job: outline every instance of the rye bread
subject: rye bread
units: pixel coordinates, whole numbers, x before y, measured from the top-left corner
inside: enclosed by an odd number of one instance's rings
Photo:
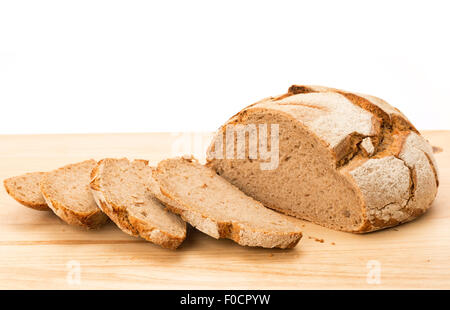
[[[40,182],[40,190],[48,206],[52,209],[55,214],[68,224],[83,227],[89,229],[97,229],[107,222],[108,218],[98,207],[94,200],[89,186],[91,170],[96,166],[96,160],[89,160],[68,165],[44,174]]]
[[[155,184],[156,183],[152,176],[152,169],[146,160],[135,160],[131,162],[127,158],[117,159],[108,158],[100,161],[92,171],[90,184],[93,195],[98,205],[120,229],[132,236],[139,236],[164,248],[175,249],[186,239],[186,223],[178,216],[166,210],[166,208],[159,200],[155,198],[152,190],[159,189]]]
[[[397,109],[378,97],[318,86],[292,85],[286,94],[264,99],[243,109],[220,128],[209,147],[207,165],[244,192],[272,209],[334,229],[358,233],[373,231],[410,221],[422,214],[430,207],[436,195],[438,186],[438,172],[431,147],[406,117]],[[261,157],[261,145],[271,145],[269,134],[266,142],[256,138],[257,158],[252,158],[248,142],[244,147],[245,155],[237,159],[238,143],[228,146],[222,141],[234,142],[237,135],[227,140],[226,128],[234,128],[237,132],[244,127],[243,135],[250,135],[253,128],[257,137],[261,136],[262,129],[273,124],[278,125],[278,138],[273,142],[280,152],[273,169],[263,170],[261,165],[268,160]]]
[[[44,172],[34,172],[32,173],[28,173],[18,176],[9,178],[4,180],[4,186],[8,194],[18,202],[27,207],[40,211],[51,211],[44,199],[41,193],[39,185]]]
[[[299,221],[266,208],[260,203],[246,195],[223,178],[217,175],[215,171],[200,164],[194,158],[176,158],[164,160],[159,163],[153,174],[160,187],[160,193],[155,194],[167,203],[170,210],[178,214],[186,221],[201,231],[215,238],[227,238],[245,246],[256,246],[268,248],[293,248],[301,238],[301,225]]]

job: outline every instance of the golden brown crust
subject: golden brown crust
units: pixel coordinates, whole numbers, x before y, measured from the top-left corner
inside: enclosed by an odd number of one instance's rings
[[[137,231],[139,231],[139,235],[146,240],[156,244],[164,248],[169,249],[175,250],[182,244],[186,237],[186,234],[182,237],[178,236],[165,232],[159,230],[154,227],[150,227],[147,223],[133,216],[129,216],[129,221],[132,226],[136,228]]]
[[[139,236],[139,231],[130,222],[128,212],[124,211],[120,206],[118,206],[107,199],[99,199],[96,197],[97,204],[101,207],[102,211],[112,220],[116,223],[119,223],[122,230],[128,234],[134,236]],[[93,192],[94,195],[97,194]]]
[[[89,229],[98,229],[106,223],[108,219],[100,210],[98,211],[87,213],[81,213],[75,212],[67,208],[61,204],[57,201],[48,196],[43,192],[43,196],[52,210],[64,221],[68,224],[71,225],[83,227]]]
[[[410,133],[420,134],[417,130],[401,112],[389,105],[381,99],[371,96],[356,94],[332,88],[316,86],[292,85],[286,94],[276,97],[271,97],[245,108],[234,116],[219,130],[219,135],[228,124],[243,124],[249,117],[250,113],[256,113],[259,108],[258,103],[265,102],[276,105],[278,101],[294,95],[301,94],[328,92],[340,94],[353,104],[370,113],[374,116],[372,126],[375,130],[375,134],[369,137],[375,150],[370,154],[360,146],[365,137],[355,132],[349,135],[330,151],[336,159],[336,167],[352,184],[361,201],[361,212],[363,219],[360,227],[352,232],[359,233],[373,231],[397,225],[411,220],[423,214],[430,206],[403,207],[404,216],[409,215],[406,219],[398,220],[393,217],[387,220],[374,217],[368,218],[369,207],[366,203],[364,195],[360,192],[360,185],[354,181],[349,172],[354,169],[372,159],[379,159],[391,156],[403,161],[400,154],[404,149],[405,142]],[[410,172],[410,185],[409,189],[410,195],[408,202],[412,200],[418,183],[415,167],[410,167],[405,164]],[[433,152],[424,152],[432,169],[438,186],[438,175],[434,160],[431,157]],[[290,215],[296,215],[282,209],[271,206],[269,207]],[[277,109],[267,113],[287,114]],[[210,167],[215,167],[211,159],[206,163]],[[309,130],[316,137],[315,131]],[[267,103],[264,107],[271,107]],[[298,124],[303,124],[297,120]]]

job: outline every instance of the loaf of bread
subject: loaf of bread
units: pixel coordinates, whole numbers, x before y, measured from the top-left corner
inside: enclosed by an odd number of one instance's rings
[[[179,215],[186,221],[201,231],[215,238],[227,238],[246,246],[256,246],[268,248],[292,248],[297,244],[302,236],[300,221],[266,208],[259,202],[246,195],[210,169],[198,163],[195,159],[186,157],[163,160],[159,164],[153,174],[161,189],[155,196],[166,202],[168,209]]]
[[[92,170],[90,186],[97,204],[121,230],[132,236],[139,236],[164,248],[175,249],[186,239],[186,223],[178,216],[168,211],[162,203],[154,197],[153,191],[160,190],[152,176],[152,169],[146,160],[135,160],[131,162],[127,158],[117,159],[108,158],[100,161],[96,167]]]
[[[294,85],[283,95],[264,99],[243,109],[219,129],[208,150],[208,166],[248,195],[275,210],[337,230],[360,233],[382,229],[410,221],[428,210],[436,195],[438,186],[438,172],[431,146],[401,112],[377,97],[318,86],[302,86]]]

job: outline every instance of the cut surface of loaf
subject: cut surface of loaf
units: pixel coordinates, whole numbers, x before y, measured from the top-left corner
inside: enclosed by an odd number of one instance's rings
[[[41,192],[48,206],[52,209],[55,214],[68,224],[82,227],[90,229],[96,229],[106,223],[108,218],[98,207],[94,200],[89,186],[91,171],[96,165],[96,160],[88,160],[79,163],[71,164],[44,174],[41,180],[40,185]]]
[[[10,178],[4,180],[4,186],[8,194],[21,204],[30,208],[41,211],[50,211],[41,193],[40,189],[39,184],[44,173],[42,172],[33,172]]]
[[[402,113],[379,98],[320,86],[292,85],[284,95],[264,99],[242,110],[221,127],[209,147],[207,165],[244,192],[272,209],[334,229],[358,233],[378,230],[412,220],[425,212],[430,206],[436,196],[438,184],[438,173],[431,147]],[[266,147],[270,150],[275,150],[272,169],[263,169],[268,157],[264,158]],[[249,136],[242,147],[237,141],[239,135]],[[252,138],[252,131],[257,138]]]
[[[180,214],[183,219],[201,231],[215,238],[228,238],[241,245],[250,246],[256,246],[268,248],[293,248],[302,237],[300,221],[268,209],[258,202],[246,195],[212,170],[200,164],[194,158],[176,158],[164,160],[159,163],[153,175],[160,185],[161,192],[156,195],[169,201],[168,208],[175,213]]]
[[[97,203],[116,225],[129,235],[138,236],[165,248],[176,249],[186,237],[186,224],[179,216],[167,211],[165,206],[160,201],[154,197],[153,190],[159,190],[159,187],[155,185],[156,181],[152,178],[152,169],[146,160],[135,160],[131,162],[127,158],[117,159],[108,158],[101,160],[91,173],[91,189]]]

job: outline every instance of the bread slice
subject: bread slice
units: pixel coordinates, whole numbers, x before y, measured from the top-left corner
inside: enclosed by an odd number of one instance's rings
[[[164,205],[154,197],[151,189],[160,189],[155,186],[155,181],[152,177],[152,169],[146,160],[135,160],[131,162],[127,159],[113,159],[109,158],[101,160],[93,170],[91,176],[91,189],[98,206],[125,232],[131,235],[141,237],[165,248],[174,249],[178,247],[186,237],[186,223],[178,216],[166,210]]]
[[[10,178],[4,180],[4,186],[8,194],[21,204],[27,207],[40,211],[50,211],[42,195],[39,187],[39,183],[41,179],[44,174],[43,172],[33,172]]]
[[[284,95],[264,99],[242,110],[221,127],[209,147],[207,165],[244,192],[272,209],[334,229],[358,233],[373,231],[410,221],[422,214],[430,207],[436,195],[438,186],[438,173],[431,147],[403,114],[380,98],[319,86],[292,85]],[[244,136],[251,134],[257,138],[242,140],[244,147],[236,142],[238,135]],[[263,156],[268,149],[275,150],[269,160]],[[268,162],[274,164],[266,170]]]
[[[98,207],[95,202],[89,186],[91,170],[96,166],[96,160],[88,160],[75,164],[71,164],[44,174],[41,180],[40,185],[41,192],[47,204],[54,212],[59,217],[68,224],[82,227],[90,229],[96,229],[106,223],[108,218]]]
[[[154,176],[160,186],[161,193],[157,194],[162,199],[169,199],[168,208],[201,231],[215,238],[228,238],[241,245],[250,246],[256,246],[268,248],[292,248],[298,243],[302,235],[300,221],[278,213],[266,208],[260,203],[249,197],[218,175],[212,170],[200,164],[194,158],[176,158],[161,161],[154,172]]]

